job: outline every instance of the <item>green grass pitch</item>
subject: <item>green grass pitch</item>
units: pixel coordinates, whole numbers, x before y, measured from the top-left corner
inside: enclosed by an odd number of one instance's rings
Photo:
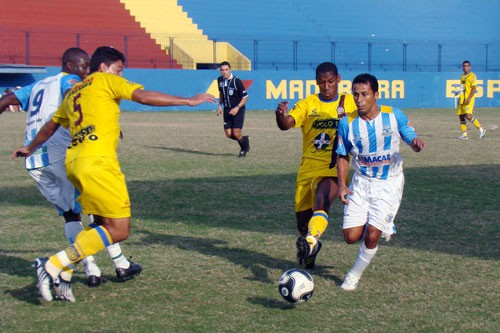
[[[0,118],[0,285],[1,292],[0,332],[358,332],[494,332],[500,328],[500,223],[500,135],[496,127],[500,121],[500,110],[479,108],[475,115],[489,132],[480,142],[476,130],[469,125],[469,141],[456,140],[459,133],[458,117],[452,109],[405,110],[409,118],[428,147],[418,155],[404,146],[406,184],[402,204],[396,220],[398,232],[389,243],[383,243],[356,292],[344,292],[338,287],[354,260],[359,246],[344,244],[341,234],[341,206],[337,200],[331,210],[330,224],[324,236],[324,246],[312,273],[316,289],[310,302],[295,306],[287,304],[278,293],[277,282],[283,271],[295,267],[296,230],[293,209],[294,182],[300,156],[301,138],[299,129],[282,132],[276,128],[273,112],[248,111],[244,132],[251,136],[252,150],[245,159],[237,159],[238,145],[224,137],[221,118],[213,112],[187,112],[123,113],[121,121],[124,137],[119,149],[119,158],[128,183],[133,213],[131,237],[121,245],[125,254],[143,265],[144,271],[137,279],[122,283],[114,283],[114,267],[105,252],[95,256],[108,281],[98,288],[87,288],[81,269],[75,274],[74,291],[77,303],[41,302],[35,288],[34,270],[31,265],[35,257],[50,255],[66,246],[62,220],[39,193],[20,160],[11,161],[10,153],[22,143],[25,114],[5,112]]]

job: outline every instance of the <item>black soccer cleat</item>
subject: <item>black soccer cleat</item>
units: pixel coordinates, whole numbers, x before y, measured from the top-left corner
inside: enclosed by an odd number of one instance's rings
[[[103,281],[103,279],[101,276],[93,275],[89,275],[87,279],[87,283],[89,287],[96,287],[100,286]]]
[[[297,253],[297,260],[299,265],[303,265],[305,264],[307,259],[310,255],[311,249],[310,251],[310,246],[309,242],[307,242],[306,238],[302,236],[301,236],[297,239],[296,243]]]
[[[317,249],[313,249],[313,251],[315,250],[315,253],[310,255],[306,260],[305,263],[304,268],[307,269],[312,269],[316,266],[315,265],[316,258],[322,247],[322,244],[319,240],[316,246],[317,248]]]
[[[246,157],[247,153],[245,150],[241,150],[238,156],[239,158],[243,158]]]
[[[129,268],[123,269],[125,268],[118,268],[116,269],[117,281],[120,282],[124,282],[129,280],[132,279],[140,274],[142,270],[142,266],[141,265],[136,263],[130,262],[130,264]]]

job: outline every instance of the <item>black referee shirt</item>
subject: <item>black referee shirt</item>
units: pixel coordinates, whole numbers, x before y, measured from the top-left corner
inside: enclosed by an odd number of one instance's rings
[[[233,108],[237,106],[244,97],[248,96],[247,92],[244,87],[242,81],[237,77],[231,74],[230,78],[226,80],[221,76],[218,77],[218,88],[220,93],[223,98],[223,108]]]

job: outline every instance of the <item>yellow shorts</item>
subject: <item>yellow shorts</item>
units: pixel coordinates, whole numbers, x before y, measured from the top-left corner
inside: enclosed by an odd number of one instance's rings
[[[124,175],[121,171],[119,163],[116,158],[108,157],[82,157],[67,163],[66,168],[68,178],[80,193],[78,200],[81,203],[84,214],[91,214],[111,218],[125,218],[131,216],[130,201]]]
[[[308,210],[314,208],[315,195],[317,187],[320,181],[325,177],[321,176],[319,177],[310,178],[302,180],[296,182],[295,203],[295,212],[299,212]]]
[[[473,114],[474,104],[474,102],[470,102],[472,103],[466,105],[462,104],[459,104],[457,108],[457,115]]]

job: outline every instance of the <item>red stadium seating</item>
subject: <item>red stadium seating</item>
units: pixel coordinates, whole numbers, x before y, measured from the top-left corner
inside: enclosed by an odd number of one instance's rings
[[[104,45],[115,47],[127,55],[127,66],[134,68],[181,68],[151,37],[130,14],[119,0],[92,0],[76,1],[54,0],[49,1],[29,0],[23,0],[22,6],[11,5],[2,7],[2,11],[0,23],[0,63],[13,64],[25,64],[43,66],[60,66],[62,53],[69,47],[79,46],[91,54],[96,47]]]

